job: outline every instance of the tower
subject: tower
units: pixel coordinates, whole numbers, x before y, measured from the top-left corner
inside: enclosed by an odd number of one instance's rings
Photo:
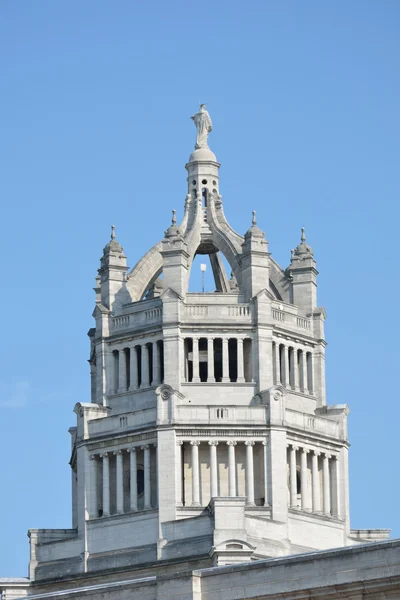
[[[311,247],[306,243],[304,231],[287,269],[282,269],[271,256],[265,235],[257,224],[255,212],[244,237],[232,229],[225,216],[219,185],[219,164],[207,141],[213,124],[204,105],[193,117],[197,130],[196,146],[186,165],[188,186],[183,218],[178,225],[175,214],[161,241],[148,251],[129,273],[125,254],[112,229],[111,241],[105,246],[96,283],[95,327],[90,330],[91,402],[76,404],[77,425],[70,429],[72,444],[71,454],[73,521],[71,530],[31,530],[30,579],[37,582],[83,574],[100,574],[113,569],[141,569],[150,574],[171,564],[180,571],[194,564],[207,567],[350,545],[386,536],[386,532],[362,532],[349,529],[347,404],[326,405],[325,391],[325,311],[316,304],[316,264]],[[189,293],[188,286],[191,267],[196,254],[209,254],[215,281],[214,293]],[[233,276],[228,278],[221,253],[229,263]]]

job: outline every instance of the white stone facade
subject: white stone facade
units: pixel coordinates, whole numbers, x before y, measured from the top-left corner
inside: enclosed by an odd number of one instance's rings
[[[68,530],[30,530],[30,580],[38,591],[54,590],[54,580],[100,576],[110,569],[137,569],[151,576],[134,584],[141,587],[117,598],[169,598],[182,596],[153,589],[155,578],[172,564],[178,570],[212,567],[354,545],[388,538],[388,530],[351,531],[349,519],[347,404],[325,405],[325,310],[317,305],[315,258],[303,235],[285,271],[274,261],[255,219],[244,237],[232,230],[225,217],[219,187],[219,164],[210,149],[202,147],[193,152],[187,165],[188,188],[183,219],[179,227],[174,220],[162,239],[128,272],[126,257],[114,234],[104,250],[96,286],[95,328],[90,330],[91,402],[76,404],[77,426],[70,429],[72,444],[72,528]],[[209,254],[215,280],[215,293],[188,293],[190,269],[196,254]],[[252,595],[213,596],[211,591],[196,593],[195,574],[183,578],[192,591],[181,598],[246,598]],[[2,583],[3,598],[13,598],[13,586]],[[229,279],[219,253],[224,254],[233,272]],[[199,576],[203,582],[214,573]]]

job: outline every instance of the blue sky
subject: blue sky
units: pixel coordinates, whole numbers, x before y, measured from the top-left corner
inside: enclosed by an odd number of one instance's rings
[[[69,426],[74,424],[73,404],[89,400],[88,329],[93,325],[94,279],[112,222],[132,266],[169,226],[172,207],[181,217],[186,190],[185,164],[193,147],[195,131],[189,116],[205,101],[215,124],[209,142],[222,165],[220,187],[230,225],[243,234],[251,223],[251,209],[257,210],[258,224],[266,233],[272,254],[284,268],[304,226],[319,267],[319,304],[327,308],[327,375],[328,403],[349,403],[351,501],[353,528],[392,527],[394,537],[400,536],[398,454],[399,396],[394,375],[399,372],[398,249],[400,130],[400,4],[394,0],[282,1],[208,1],[62,0],[0,1],[0,181],[2,248],[0,255],[2,328],[0,394],[1,493],[0,498],[0,576],[26,575],[29,555],[27,528],[70,527]]]

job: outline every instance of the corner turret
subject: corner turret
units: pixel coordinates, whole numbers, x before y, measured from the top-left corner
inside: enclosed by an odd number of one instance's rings
[[[106,308],[113,311],[117,306],[121,306],[125,302],[129,300],[125,289],[126,273],[128,270],[126,257],[122,247],[116,239],[114,225],[111,228],[111,237],[110,241],[104,248],[102,257],[100,261],[101,265],[98,272],[100,277],[100,290],[101,304]]]
[[[299,307],[300,311],[304,314],[309,314],[313,312],[317,305],[317,285],[316,278],[318,274],[312,248],[306,242],[305,230],[302,227],[301,242],[292,252],[291,261],[288,271],[291,277],[291,293],[292,295],[291,302]]]

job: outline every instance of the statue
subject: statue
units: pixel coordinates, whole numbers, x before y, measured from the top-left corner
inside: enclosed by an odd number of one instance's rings
[[[207,141],[208,135],[212,130],[212,122],[209,114],[207,110],[205,104],[200,104],[200,110],[194,115],[190,117],[194,122],[197,129],[197,135],[196,140],[195,149],[204,148],[208,148],[208,144]]]

